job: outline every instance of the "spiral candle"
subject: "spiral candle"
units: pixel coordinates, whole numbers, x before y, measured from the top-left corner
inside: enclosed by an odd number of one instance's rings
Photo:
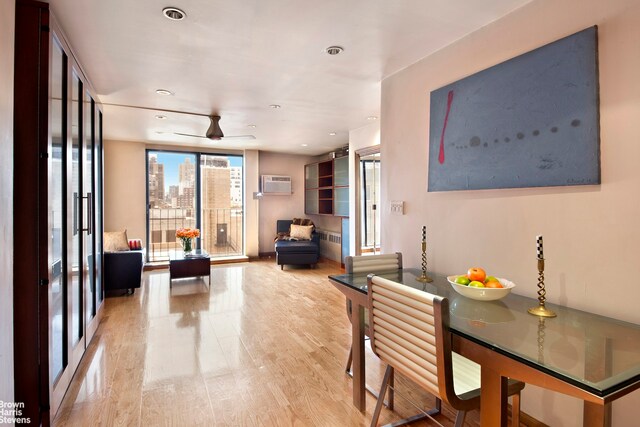
[[[545,305],[546,299],[546,290],[544,280],[544,265],[545,263],[543,251],[543,239],[542,235],[536,236],[537,254],[538,280],[538,298],[539,306],[531,308],[527,311],[531,314],[543,317],[554,317],[557,315],[551,310],[547,309]]]
[[[536,235],[537,249],[537,258],[540,260],[544,259],[543,250],[543,237],[542,235],[538,235],[537,237]]]

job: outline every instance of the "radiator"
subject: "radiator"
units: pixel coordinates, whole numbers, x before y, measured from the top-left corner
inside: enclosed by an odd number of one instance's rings
[[[320,239],[320,255],[325,258],[333,260],[339,262],[341,261],[341,233],[339,232],[319,229],[316,229]]]

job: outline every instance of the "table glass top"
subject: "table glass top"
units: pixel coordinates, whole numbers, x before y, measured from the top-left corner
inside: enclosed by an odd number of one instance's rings
[[[181,260],[195,259],[202,258],[208,258],[210,257],[209,253],[204,250],[200,249],[196,249],[186,256],[183,251],[178,251],[170,254],[170,261]]]
[[[578,310],[546,303],[558,315],[554,318],[542,318],[529,314],[527,309],[538,305],[537,299],[511,294],[499,301],[476,301],[457,294],[445,277],[428,273],[435,281],[423,284],[415,279],[422,273],[420,269],[404,269],[378,275],[414,288],[448,298],[450,307],[450,329],[455,333],[559,378],[599,396],[606,396],[630,384],[640,381],[640,325],[633,324]],[[367,276],[363,274],[343,274],[328,277],[337,283],[367,294]]]

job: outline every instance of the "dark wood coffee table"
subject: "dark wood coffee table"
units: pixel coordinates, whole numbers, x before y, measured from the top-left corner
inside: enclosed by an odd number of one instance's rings
[[[170,286],[171,288],[173,279],[204,276],[208,277],[208,284],[210,287],[210,257],[208,253],[203,250],[194,250],[192,254],[188,256],[186,256],[181,252],[171,256],[169,264],[170,280]]]

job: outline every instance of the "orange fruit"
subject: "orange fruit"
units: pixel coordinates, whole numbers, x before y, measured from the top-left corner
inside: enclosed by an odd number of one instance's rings
[[[491,281],[487,281],[489,282],[485,283],[485,288],[503,288],[503,286],[499,281],[495,280]]]

